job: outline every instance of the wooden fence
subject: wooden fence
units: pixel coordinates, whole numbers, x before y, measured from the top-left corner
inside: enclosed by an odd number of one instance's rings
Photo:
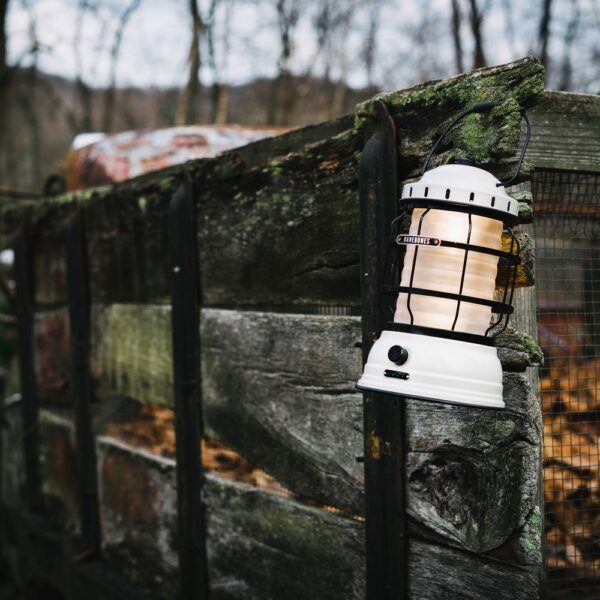
[[[12,393],[20,389],[13,381],[3,431],[3,503],[5,551],[24,581],[37,580],[57,588],[68,598],[173,598],[178,592],[186,599],[364,599],[368,589],[384,589],[384,594],[370,599],[397,598],[393,588],[377,588],[376,580],[393,581],[389,565],[373,565],[382,544],[406,548],[408,598],[511,598],[512,600],[540,597],[542,517],[540,480],[541,414],[525,368],[542,359],[537,344],[525,332],[510,330],[497,340],[504,371],[505,411],[484,410],[407,399],[401,444],[378,433],[381,422],[364,425],[363,397],[353,388],[362,368],[358,161],[370,128],[367,103],[356,114],[270,138],[210,159],[103,188],[38,201],[2,202],[0,232],[6,247],[19,237],[21,319],[34,330],[20,341],[23,376],[20,401]],[[543,97],[543,70],[532,58],[379,97],[395,121],[399,183],[415,177],[421,160],[444,125],[476,101],[503,99],[504,104],[487,117],[468,119],[436,159],[468,155],[485,162],[501,177],[512,170],[519,142],[518,105],[535,106]],[[179,265],[174,257],[191,224],[196,231],[197,282],[192,282],[187,293],[199,314],[197,330],[190,324],[191,356],[199,353],[188,374],[173,378],[172,295]],[[396,472],[406,502],[406,517],[400,516],[408,536],[389,540],[384,521],[364,508],[374,490],[365,485],[363,461],[392,460],[403,454],[402,472]],[[523,264],[518,275],[517,322],[524,330],[532,321],[533,245],[525,230],[520,232]],[[193,195],[193,217],[180,217],[178,235],[169,226],[169,207],[184,183]],[[89,321],[77,326],[78,343],[73,344],[73,277],[89,293],[79,300],[89,307]],[[65,228],[76,226],[84,268],[68,267]],[[514,192],[523,226],[531,221],[531,197],[526,191]],[[87,369],[93,386],[90,405],[82,412],[86,383],[73,381],[76,367]],[[533,142],[532,155],[542,164],[547,147]]]

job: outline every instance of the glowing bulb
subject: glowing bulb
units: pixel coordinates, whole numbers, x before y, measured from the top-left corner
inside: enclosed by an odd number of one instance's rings
[[[413,246],[407,247],[401,279],[401,285],[493,300],[498,257],[471,251],[465,256],[465,250],[457,248],[436,246]],[[394,321],[428,327],[484,335],[490,323],[491,312],[490,307],[451,299],[412,294],[399,293]],[[479,216],[433,209],[414,209],[409,234],[465,243],[469,239],[471,244],[500,250],[502,223],[497,220]]]

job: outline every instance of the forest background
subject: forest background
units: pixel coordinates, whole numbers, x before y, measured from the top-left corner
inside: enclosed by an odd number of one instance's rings
[[[68,151],[73,138],[81,132],[111,132],[189,124],[227,124],[297,126],[324,120],[352,111],[356,103],[380,91],[399,89],[478,67],[506,62],[533,53],[546,66],[546,88],[600,94],[600,0],[309,0],[0,0],[0,187],[40,190],[44,181]]]

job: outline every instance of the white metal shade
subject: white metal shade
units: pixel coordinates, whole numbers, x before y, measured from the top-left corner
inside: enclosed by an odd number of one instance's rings
[[[356,385],[359,389],[383,392],[414,398],[428,399],[451,403],[485,407],[504,408],[503,398],[502,371],[495,347],[487,346],[456,340],[385,330],[372,347],[362,376]],[[408,358],[405,364],[398,366],[388,358],[389,349],[396,345],[403,346],[408,352]],[[408,380],[385,376],[386,371],[408,374]]]

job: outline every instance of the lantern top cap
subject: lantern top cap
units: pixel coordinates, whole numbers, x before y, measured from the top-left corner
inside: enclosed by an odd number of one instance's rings
[[[407,201],[412,200],[428,200],[463,204],[488,209],[490,217],[502,220],[507,213],[515,218],[518,214],[518,202],[509,196],[503,186],[498,186],[499,181],[494,175],[483,169],[467,165],[452,164],[440,166],[427,172],[417,182],[406,184],[402,192],[402,199]]]

